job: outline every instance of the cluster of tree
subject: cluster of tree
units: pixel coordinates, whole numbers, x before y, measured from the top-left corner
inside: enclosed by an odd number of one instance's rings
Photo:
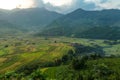
[[[13,72],[6,72],[5,74],[1,74],[0,76],[0,80],[21,80],[24,76],[24,74],[22,73],[18,73],[20,74]]]
[[[89,60],[96,60],[102,58],[102,56],[98,54],[92,53],[88,55],[74,57],[71,61],[69,67],[70,67],[75,70],[77,70],[82,69],[86,67],[86,62]]]
[[[73,46],[75,49],[75,55],[87,54],[92,53],[97,53],[101,55],[104,55],[104,52],[102,47],[98,45],[94,44],[91,45],[93,46],[88,46],[76,43],[72,43],[71,46]]]
[[[74,58],[71,63],[70,66],[71,68],[75,70],[79,70],[85,68],[86,66],[87,57],[83,57],[79,58]]]
[[[0,75],[0,80],[45,80],[45,76],[43,76],[40,70],[37,70],[33,72],[29,75],[26,75],[23,73],[9,72],[8,72],[4,74]]]
[[[67,72],[71,72],[66,76],[70,77],[70,75],[75,75],[68,80],[70,80],[74,79],[75,80],[119,80],[120,78],[120,74],[119,73],[114,71],[115,70],[108,68],[110,67],[104,64],[105,63],[100,63],[93,65],[91,69],[89,71],[90,66],[87,65],[87,61],[89,60],[88,56],[84,56],[82,57],[73,59],[71,63],[70,62],[68,69],[69,67],[69,71]],[[97,55],[96,58],[98,57]],[[64,80],[66,80],[65,78]]]

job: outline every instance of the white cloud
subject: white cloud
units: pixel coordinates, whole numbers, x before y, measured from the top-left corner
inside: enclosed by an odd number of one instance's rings
[[[53,10],[61,13],[65,12],[69,12],[74,10],[78,8],[90,9],[93,10],[108,9],[120,9],[120,0],[42,0],[45,7],[49,9],[49,10]]]
[[[106,2],[101,4],[100,6],[103,8],[108,9],[114,8],[115,9],[120,9],[120,0],[110,0]]]
[[[58,6],[61,7],[59,6],[71,5],[73,1],[74,0],[43,0],[44,4],[48,4],[48,3],[54,6]]]
[[[34,0],[28,0],[30,1],[26,0],[0,0],[0,8],[5,9],[13,9],[17,7],[18,9],[18,7],[21,8],[28,8],[33,6],[34,4]]]
[[[50,10],[55,11],[62,13],[67,13],[72,11],[78,8],[82,8],[87,10],[88,9],[92,10],[97,9],[95,10],[100,9],[120,9],[120,0],[0,0],[0,8],[5,9],[13,9],[17,7],[22,8],[38,7],[44,7]]]
[[[75,5],[75,2],[78,0],[38,0],[41,1],[43,5],[43,7],[44,7],[52,11],[55,11],[61,13],[65,13],[70,11],[73,10],[73,5]],[[41,5],[41,4],[40,3],[40,5]],[[39,5],[38,4],[38,6],[39,6]],[[37,1],[37,0],[36,0],[36,1]]]
[[[120,9],[120,0],[84,0],[85,3],[90,4],[92,3],[93,4],[96,6],[96,9]]]

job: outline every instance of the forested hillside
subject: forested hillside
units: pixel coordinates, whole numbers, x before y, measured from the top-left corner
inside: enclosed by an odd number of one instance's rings
[[[101,39],[120,39],[120,37],[118,36],[120,33],[120,15],[119,17],[120,13],[120,10],[115,10],[113,9],[109,10],[93,11],[87,11],[80,9],[74,11],[73,12],[61,17],[61,18],[58,19],[54,21],[49,25],[46,28],[43,32],[44,33],[40,33],[43,35],[54,36],[64,36],[84,38]]]

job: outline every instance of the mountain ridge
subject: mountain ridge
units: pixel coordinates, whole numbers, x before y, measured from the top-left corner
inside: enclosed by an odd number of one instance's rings
[[[120,10],[114,9],[107,10],[95,11],[87,11],[80,9],[78,9],[68,14],[61,17],[54,21],[46,27],[47,28],[43,31],[44,32],[40,34],[44,35],[55,36],[63,36],[76,37],[87,38],[104,39],[108,39],[106,36],[102,36],[101,38],[101,35],[106,34],[104,35],[111,36],[109,39],[113,39],[115,38],[113,37],[119,34],[120,34],[120,30],[119,32],[118,29],[120,26]],[[95,32],[93,33],[96,34],[95,29],[94,31],[94,27],[96,30],[96,26],[97,28],[98,26],[97,31],[99,27],[101,31],[99,34],[99,35],[92,35],[88,37],[86,36],[88,35],[92,32],[91,29]],[[107,32],[107,29],[106,32],[102,32],[103,27],[108,28],[108,30],[111,30]],[[118,32],[112,36],[111,35],[112,33],[113,32]],[[83,34],[87,32],[88,32],[89,34]],[[120,40],[120,37],[119,38]]]
[[[34,29],[37,30],[40,28],[45,26],[50,23],[54,20],[63,15],[56,12],[46,10],[48,9],[42,8],[30,8],[28,9],[20,9],[6,10],[5,11],[1,10],[1,13],[5,13],[1,15],[0,16],[1,20],[5,20],[13,24],[21,26],[22,28],[34,30]]]

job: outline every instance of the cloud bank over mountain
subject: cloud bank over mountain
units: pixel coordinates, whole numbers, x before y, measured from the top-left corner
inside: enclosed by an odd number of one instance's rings
[[[44,7],[50,10],[55,11],[62,13],[67,13],[72,11],[78,8],[82,8],[88,10],[94,10],[109,9],[120,9],[120,0],[34,0],[35,4],[35,6],[40,7]]]
[[[94,4],[95,5],[95,9],[120,9],[120,0],[85,0],[83,1],[87,4]]]
[[[5,9],[10,9],[19,8],[23,8],[38,7],[44,7],[52,11],[55,11],[61,13],[68,13],[76,9],[81,8],[85,9],[86,10],[94,10],[109,9],[120,9],[120,0],[0,0],[0,8]]]

